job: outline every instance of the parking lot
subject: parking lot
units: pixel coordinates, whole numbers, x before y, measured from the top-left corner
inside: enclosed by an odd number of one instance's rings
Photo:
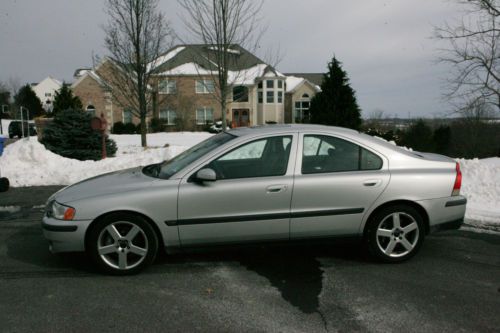
[[[95,271],[83,254],[51,255],[41,233],[40,222],[45,200],[60,187],[39,187],[35,188],[14,188],[0,195],[0,318],[2,331],[126,331],[310,332],[363,331],[377,332],[396,331],[427,332],[458,331],[500,331],[500,236],[466,231],[452,231],[429,236],[419,254],[409,262],[395,265],[379,264],[367,260],[356,244],[338,244],[304,247],[254,248],[161,256],[153,266],[140,275],[128,277],[104,276]]]

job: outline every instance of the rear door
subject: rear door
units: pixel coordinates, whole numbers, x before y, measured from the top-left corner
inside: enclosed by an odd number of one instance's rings
[[[369,208],[386,187],[390,178],[387,161],[384,157],[368,148],[341,137],[320,133],[300,134],[297,163],[291,214],[291,238],[322,237],[341,235],[345,236],[358,234],[364,212]]]
[[[193,173],[182,180],[179,190],[178,207],[178,221],[180,238],[183,246],[202,244],[221,244],[237,242],[289,239],[290,224],[290,207],[293,184],[293,174],[298,134],[290,133],[253,139],[244,143],[227,153],[219,156],[197,169],[210,168],[217,172],[217,180],[213,182],[198,183],[191,181]]]

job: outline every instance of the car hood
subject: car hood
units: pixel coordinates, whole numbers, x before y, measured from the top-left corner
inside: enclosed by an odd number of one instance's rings
[[[142,173],[142,167],[136,167],[138,168],[127,169],[106,174],[87,179],[67,187],[61,190],[52,196],[50,200],[54,199],[61,203],[67,203],[91,197],[101,196],[116,193],[126,192],[144,188],[149,186],[158,179],[149,177]]]

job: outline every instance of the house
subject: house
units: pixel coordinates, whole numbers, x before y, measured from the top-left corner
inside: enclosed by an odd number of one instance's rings
[[[226,110],[220,110],[220,93],[217,88],[217,72],[214,60],[220,54],[218,50],[207,45],[177,45],[148,65],[153,71],[150,87],[153,95],[152,117],[161,119],[166,126],[167,131],[180,130],[201,130],[208,124],[222,118],[222,112],[226,112],[226,118],[232,127],[259,125],[270,123],[289,123],[302,120],[307,117],[308,102],[318,92],[317,76],[313,79],[314,74],[295,75],[288,77],[243,48],[237,45],[232,46],[227,53],[229,60],[228,84],[230,88],[226,101]],[[119,97],[109,79],[110,71],[119,70],[110,59],[105,59],[94,69],[78,69],[75,73],[75,81],[72,86],[74,94],[81,99],[85,110],[96,115],[104,114],[110,126],[117,121],[139,123],[138,119],[130,112],[125,100]]]
[[[286,83],[285,112],[285,123],[308,123],[310,120],[310,114],[309,112],[311,99],[322,89],[320,88],[324,74],[318,73],[290,73],[286,74]]]
[[[42,106],[46,112],[51,112],[53,108],[53,104],[56,92],[62,87],[62,82],[49,76],[37,84],[32,85],[33,90],[42,103]]]

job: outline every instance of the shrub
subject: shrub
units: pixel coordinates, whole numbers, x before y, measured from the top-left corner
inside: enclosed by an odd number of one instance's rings
[[[157,118],[153,118],[150,123],[150,127],[153,133],[164,132],[165,132],[166,128],[166,125],[165,120],[164,120]],[[139,130],[140,132],[140,127]]]
[[[102,138],[100,132],[92,130],[90,123],[92,118],[91,115],[80,110],[66,110],[60,112],[54,116],[54,120],[44,130],[41,143],[49,150],[64,157],[81,160],[100,160],[102,153]],[[116,143],[106,135],[106,144],[107,156],[111,157],[115,155],[117,148]]]

